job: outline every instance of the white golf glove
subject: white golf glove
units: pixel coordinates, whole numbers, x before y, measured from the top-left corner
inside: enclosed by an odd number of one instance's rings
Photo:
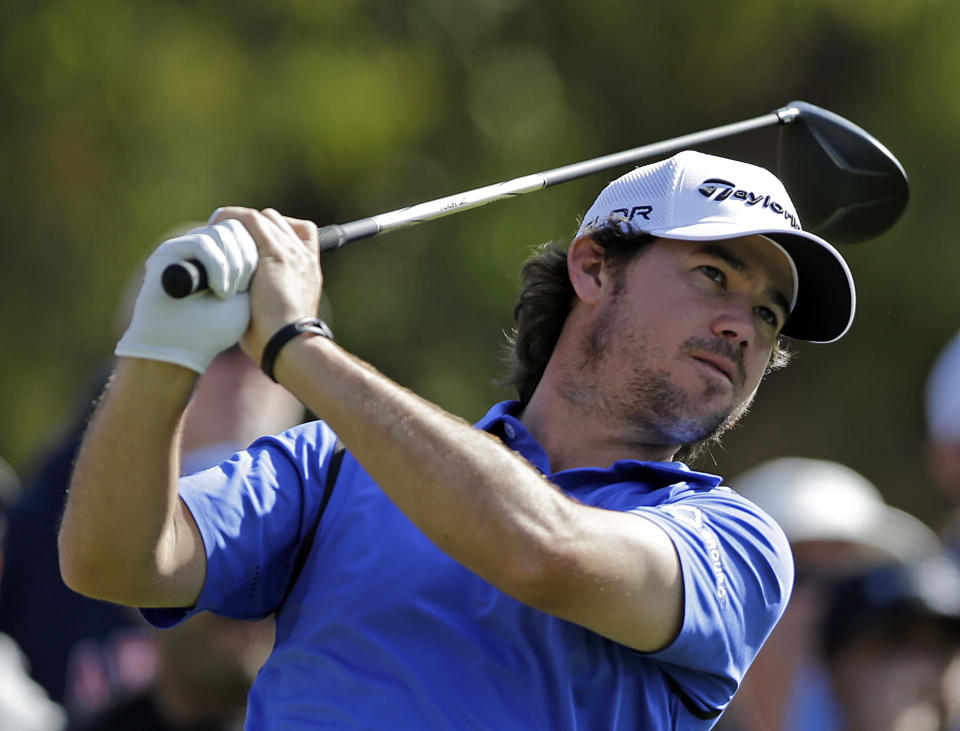
[[[178,364],[202,374],[217,354],[237,343],[247,329],[250,317],[248,287],[258,261],[258,250],[249,232],[236,220],[228,219],[214,225],[202,227],[162,243],[146,262],[144,281],[136,301],[131,323],[115,349],[116,355],[163,361]],[[206,269],[209,289],[180,299],[167,296],[160,280],[167,265],[188,259],[197,259]]]

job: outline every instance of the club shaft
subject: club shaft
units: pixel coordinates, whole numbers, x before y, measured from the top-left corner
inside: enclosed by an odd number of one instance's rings
[[[779,111],[763,116],[643,146],[585,161],[567,165],[541,173],[546,180],[546,187],[566,182],[623,165],[658,156],[711,141],[728,137],[748,131],[785,122]]]
[[[321,250],[326,251],[338,248],[351,241],[371,237],[445,216],[492,202],[529,193],[623,165],[764,127],[792,122],[797,112],[789,106],[774,112],[747,120],[710,129],[572,164],[467,191],[344,224],[319,227]]]
[[[548,184],[543,173],[535,173],[507,181],[490,185],[344,224],[319,227],[321,250],[335,249],[350,241],[373,236],[438,218],[496,201],[543,189]]]

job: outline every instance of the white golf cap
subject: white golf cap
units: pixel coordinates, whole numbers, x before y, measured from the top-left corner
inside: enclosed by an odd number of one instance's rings
[[[862,475],[850,468],[835,462],[806,458],[788,457],[765,462],[730,480],[729,486],[761,508],[780,524],[791,543],[810,541],[841,541],[868,547],[887,557],[904,562],[932,554],[939,549],[939,541],[934,531],[915,517],[886,503],[877,488]]]
[[[762,167],[692,151],[684,151],[666,160],[635,169],[610,183],[601,193],[585,215],[577,234],[582,235],[612,220],[625,224],[633,231],[644,232],[660,238],[696,241],[708,241],[762,235],[776,243],[788,256],[796,273],[795,302],[781,333],[794,338],[821,343],[836,341],[846,333],[853,321],[856,298],[853,278],[845,261],[838,251],[826,241],[802,230],[795,208],[779,179]]]
[[[946,442],[960,442],[960,331],[942,348],[927,378],[925,399],[928,433],[934,440]]]

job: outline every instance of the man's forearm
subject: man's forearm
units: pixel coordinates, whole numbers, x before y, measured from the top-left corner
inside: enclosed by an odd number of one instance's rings
[[[556,531],[570,524],[567,513],[579,507],[543,478],[526,460],[504,447],[500,441],[405,390],[324,338],[296,339],[281,352],[276,371],[279,380],[331,426],[372,477],[408,517],[446,553],[520,599],[527,582],[539,572],[545,546],[557,545]]]
[[[60,564],[65,581],[76,591],[122,604],[190,604],[195,598],[181,587],[192,587],[192,582],[169,584],[169,577],[184,570],[184,560],[196,547],[176,492],[179,464],[178,444],[181,419],[198,376],[190,370],[167,363],[129,358],[121,358],[86,432],[75,466],[60,532]]]

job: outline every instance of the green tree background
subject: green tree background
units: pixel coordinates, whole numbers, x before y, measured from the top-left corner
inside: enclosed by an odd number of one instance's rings
[[[794,365],[769,377],[749,417],[700,467],[729,475],[764,459],[788,454],[840,460],[864,473],[894,502],[936,525],[942,507],[924,475],[922,391],[927,368],[940,346],[960,325],[957,285],[960,251],[954,242],[960,59],[960,5],[946,0],[822,0],[644,3],[556,0],[337,0],[209,1],[8,0],[0,11],[0,209],[4,223],[0,339],[0,453],[20,471],[88,401],[94,376],[107,362],[118,334],[121,293],[147,252],[178,224],[205,219],[221,203],[268,206],[322,223],[343,222],[519,175],[766,113],[798,98],[823,106],[864,126],[898,155],[912,180],[912,201],[904,218],[883,238],[844,249],[859,284],[859,313],[852,332],[839,344],[797,347]],[[599,175],[329,253],[324,262],[332,318],[341,343],[397,380],[470,421],[480,417],[490,402],[508,395],[494,385],[520,264],[532,244],[571,237],[582,213],[610,175]],[[743,135],[702,149],[767,164],[775,160],[776,132]]]

